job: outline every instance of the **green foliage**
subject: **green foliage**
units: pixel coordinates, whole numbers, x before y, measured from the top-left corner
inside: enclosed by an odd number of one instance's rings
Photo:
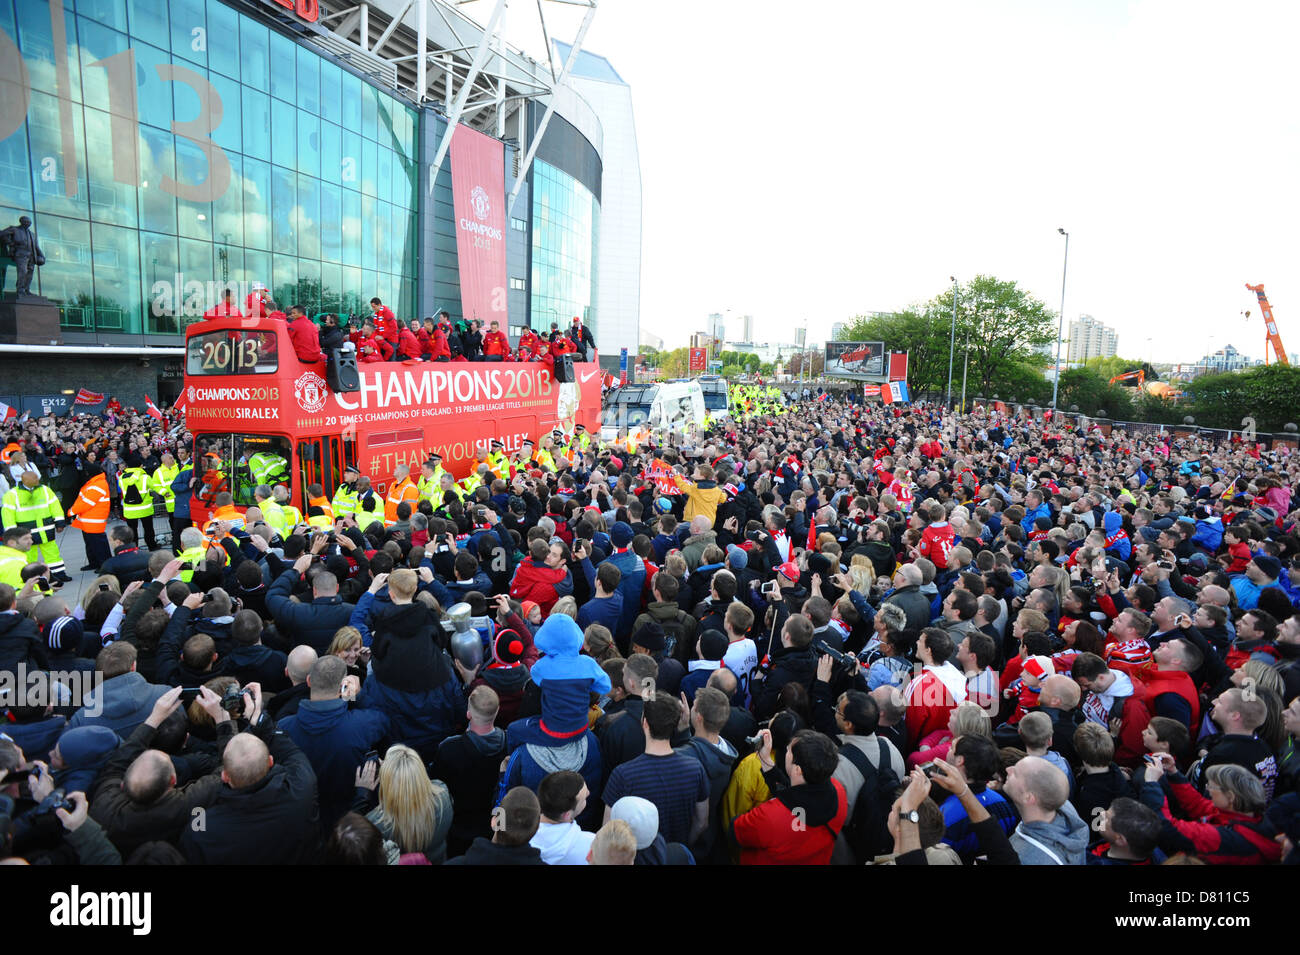
[[[908,382],[914,397],[942,398],[948,386],[951,348],[952,394],[959,395],[964,361],[969,358],[967,394],[1014,394],[1027,400],[1045,393],[1050,400],[1050,385],[1040,372],[1046,361],[1033,348],[1056,340],[1056,317],[1047,307],[1012,282],[980,274],[958,290],[954,333],[953,290],[951,286],[926,303],[891,314],[858,317],[841,333],[840,340],[883,341],[887,351],[909,351]]]
[[[1210,427],[1241,429],[1243,418],[1252,417],[1259,431],[1281,431],[1284,425],[1300,417],[1300,367],[1275,364],[1268,366],[1260,366],[1244,371],[1200,376],[1186,387],[1190,398],[1188,413],[1195,415],[1197,424]]]
[[[1102,379],[1107,382],[1115,376],[1123,373],[1140,369],[1144,371],[1148,381],[1158,379],[1159,375],[1150,364],[1139,359],[1128,359],[1117,356],[1089,358],[1084,364],[1084,368],[1092,372]]]
[[[1092,415],[1099,409],[1105,409],[1113,416],[1127,421],[1133,413],[1133,389],[1126,389],[1118,385],[1111,385],[1088,364],[1081,368],[1072,368],[1062,373],[1058,396],[1057,407],[1066,409],[1075,404],[1083,414]]]
[[[745,369],[740,365],[733,363],[724,365],[720,372],[721,376],[726,379],[733,379],[745,374]]]

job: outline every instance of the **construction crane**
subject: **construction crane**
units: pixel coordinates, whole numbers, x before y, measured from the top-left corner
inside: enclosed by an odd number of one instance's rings
[[[1268,357],[1268,347],[1271,343],[1277,363],[1288,366],[1290,363],[1274,319],[1271,307],[1267,299],[1263,284],[1253,285],[1246,283],[1247,289],[1256,293],[1266,325],[1265,364],[1269,364]],[[1245,313],[1249,317],[1249,310]]]

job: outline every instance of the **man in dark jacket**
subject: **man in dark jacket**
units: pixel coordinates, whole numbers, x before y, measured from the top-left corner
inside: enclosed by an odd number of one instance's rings
[[[289,687],[289,681],[286,674],[287,658],[283,652],[266,647],[261,643],[262,619],[253,610],[243,610],[235,615],[231,628],[232,648],[227,658],[227,668],[242,684],[257,682],[269,691],[277,693]]]
[[[313,564],[312,554],[304,554],[295,561],[292,569],[281,574],[271,586],[266,595],[266,602],[279,631],[292,639],[295,644],[309,643],[320,655],[325,653],[338,629],[348,624],[355,609],[353,604],[345,603],[338,594],[339,582],[335,575],[323,569],[318,570],[310,578],[312,598],[311,603],[297,603],[290,600],[294,587]]]
[[[770,718],[776,711],[781,690],[787,683],[798,682],[810,689],[816,676],[817,656],[810,646],[813,630],[811,622],[803,615],[793,615],[787,619],[781,631],[781,647],[773,650],[770,667],[764,679],[755,681],[752,685],[754,712],[757,719],[762,720]]]
[[[730,701],[721,690],[705,687],[697,692],[689,714],[692,735],[685,745],[675,747],[675,752],[697,758],[705,770],[710,787],[709,806],[709,826],[690,848],[700,862],[725,864],[727,856],[725,842],[724,823],[719,817],[719,807],[738,755],[736,749],[720,734],[730,715]]]
[[[19,665],[24,664],[29,673],[47,669],[49,665],[44,644],[34,622],[29,618],[18,613],[15,607],[17,592],[10,584],[0,584],[0,672],[16,674]]]
[[[633,653],[624,664],[624,685],[625,697],[620,711],[600,719],[594,728],[600,741],[601,757],[604,776],[601,782],[602,790],[614,768],[642,754],[645,747],[645,738],[641,725],[645,692],[654,690],[659,668],[651,656]]]
[[[506,756],[506,732],[495,726],[500,700],[492,687],[478,686],[469,695],[467,713],[469,727],[464,734],[447,738],[439,744],[431,774],[446,782],[455,810],[447,840],[447,851],[452,857],[464,853],[476,838],[491,838],[491,812],[495,798],[501,763]]]
[[[392,737],[417,749],[425,762],[433,761],[439,742],[455,732],[466,706],[463,686],[453,669],[451,658],[434,642],[439,624],[432,610],[423,603],[414,601],[418,578],[413,570],[402,568],[388,576],[378,575],[367,593],[361,597],[354,612],[354,624],[367,629],[371,636],[372,661],[361,699],[362,706],[382,709],[391,719]],[[390,604],[376,604],[374,594],[387,584]]]
[[[99,574],[115,576],[123,588],[135,581],[144,581],[148,579],[149,552],[140,550],[136,545],[136,536],[129,526],[122,524],[111,529],[107,538],[114,555],[101,565]]]
[[[883,602],[895,604],[905,611],[907,619],[907,629],[920,631],[931,624],[931,600],[919,591],[922,581],[922,572],[913,564],[905,564],[900,567],[894,577],[894,590],[885,596]]]
[[[197,816],[194,810],[211,806],[223,787],[219,772],[212,772],[182,786],[177,786],[177,775],[170,757],[152,746],[159,729],[179,707],[182,689],[176,686],[159,698],[149,716],[117,749],[103,767],[92,792],[91,814],[123,856],[128,856],[144,843],[159,840],[175,844]],[[218,725],[218,747],[223,749],[233,735],[235,723],[227,719]]]
[[[340,693],[348,669],[341,657],[330,655],[319,658],[308,676],[311,698],[300,703],[297,712],[283,720],[280,726],[307,756],[316,775],[323,829],[327,831],[349,810],[354,793],[356,772],[369,750],[378,749],[389,733],[389,719],[381,710],[352,708]]]
[[[222,788],[205,813],[203,827],[186,826],[180,840],[181,852],[191,864],[308,864],[314,862],[319,850],[320,828],[315,775],[308,757],[262,711],[261,688],[255,684],[249,686],[248,729],[229,740],[222,754]],[[218,725],[231,719],[215,694],[208,691],[200,694],[201,705]]]
[[[646,573],[645,564],[630,547],[634,535],[630,526],[626,522],[618,521],[611,528],[609,534],[614,550],[604,561],[617,567],[621,574],[618,586],[623,602],[619,629],[613,631],[616,639],[625,639],[632,631],[633,624],[640,610],[642,593],[644,589]]]
[[[492,816],[493,832],[491,839],[480,837],[476,838],[465,855],[449,860],[448,865],[543,865],[540,850],[528,844],[540,825],[540,804],[535,794],[524,786],[515,786],[503,797],[498,812]]]

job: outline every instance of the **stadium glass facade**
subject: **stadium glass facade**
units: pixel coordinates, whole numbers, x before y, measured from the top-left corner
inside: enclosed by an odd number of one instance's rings
[[[0,61],[6,65],[0,84],[0,218],[5,226],[30,213],[47,259],[32,290],[57,302],[66,343],[175,344],[178,334],[214,302],[212,290],[228,284],[264,283],[280,304],[301,303],[311,311],[360,312],[373,294],[407,317],[416,314],[419,112],[302,43],[215,0],[65,0],[61,7],[41,0],[0,0]]]
[[[557,167],[538,159],[534,161],[532,181],[531,315],[534,327],[546,329],[553,322],[567,330],[574,316],[581,316],[584,322],[599,330],[595,306],[600,209],[598,198],[577,179]]]

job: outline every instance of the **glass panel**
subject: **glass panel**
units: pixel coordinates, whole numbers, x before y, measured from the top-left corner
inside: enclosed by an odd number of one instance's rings
[[[377,90],[368,83],[361,83],[361,102],[362,112],[360,129],[363,136],[371,140],[377,140],[378,107],[377,98]]]
[[[204,0],[168,0],[167,6],[170,11],[171,23],[171,49],[173,53],[203,67],[208,65],[207,51],[208,39]]]
[[[376,213],[376,200],[368,196],[363,196],[361,214],[361,257],[360,264],[365,269],[373,271],[376,267],[375,244]]]
[[[96,61],[108,58],[127,49],[129,44],[128,38],[99,24],[80,18],[78,22],[80,66],[83,77],[83,94],[86,105],[105,110],[109,109],[108,85],[104,68],[89,66]],[[117,104],[119,109],[125,111],[125,104]]]
[[[270,31],[270,92],[272,96],[291,103],[296,101],[296,91],[295,44],[291,39],[275,31]]]
[[[305,46],[296,44],[297,71],[296,94],[291,98],[300,108],[318,116],[321,111],[320,78],[320,58]]]
[[[218,293],[227,287],[238,289],[238,283],[244,280],[244,251],[236,246],[217,244],[213,246],[213,277]],[[242,312],[244,305],[237,297],[236,304]]]
[[[362,90],[365,85],[360,78],[349,72],[342,71],[342,126],[349,131],[353,137],[361,131],[362,123]]]
[[[320,114],[322,119],[339,124],[342,120],[342,70],[338,65],[324,60],[320,60],[321,92],[321,109]]]
[[[175,178],[173,143],[173,135],[142,125],[139,129],[140,134],[138,144],[141,172],[141,187],[138,191],[141,228],[175,235],[177,230],[176,199],[160,187],[164,176]]]
[[[140,334],[142,330],[141,321],[144,300],[141,296],[138,235],[135,230],[93,222],[91,229],[95,302],[95,325],[98,331],[126,334]]]
[[[318,117],[303,110],[297,110],[297,128],[298,134],[296,155],[298,171],[318,178],[321,172],[320,158],[321,154],[321,146],[320,123]]]
[[[393,168],[392,161],[393,153],[388,149],[379,147],[378,152],[377,187],[377,197],[386,202],[392,201],[392,180]]]
[[[401,300],[398,309],[398,315],[417,316],[416,293],[416,282],[412,279],[403,279],[401,283]]]
[[[338,313],[341,307],[342,268],[335,264],[326,263],[321,266],[321,311]]]
[[[271,236],[269,214],[271,203],[270,168],[268,164],[245,157],[243,183],[243,205],[245,238],[244,242],[247,247],[259,249],[271,249]]]
[[[273,167],[271,172],[272,184],[271,224],[272,234],[272,250],[278,254],[297,255],[297,243],[295,231],[295,207],[297,203],[296,175],[278,167]]]
[[[375,196],[377,192],[377,180],[378,150],[376,144],[366,139],[361,145],[362,160],[361,167],[361,191],[368,196]]]
[[[241,140],[242,96],[241,86],[237,82],[212,71],[207,77],[215,89],[219,98],[221,121],[210,135],[211,139],[229,153],[242,152]],[[215,108],[211,117],[216,118]]]
[[[33,201],[27,136],[25,129],[20,128],[0,142],[0,202],[24,209],[32,209]]]
[[[243,199],[246,188],[242,175],[243,161],[239,155],[229,154],[228,158],[231,164],[232,176],[230,185],[222,196],[212,204],[212,232],[215,240],[241,247],[244,243]]]
[[[186,374],[198,376],[234,374],[273,374],[278,368],[278,337],[274,331],[226,330],[205,333],[197,333],[189,337],[186,344]]]
[[[29,82],[32,89],[54,94],[58,93],[51,19],[47,3],[28,1],[17,3],[18,17],[18,41],[28,73]],[[67,94],[73,102],[80,102],[82,97],[76,46],[75,18],[66,12],[64,17],[70,85]]]
[[[178,305],[174,297],[175,278],[179,268],[177,240],[174,236],[140,232],[140,271],[145,301],[147,305],[144,331],[148,334],[176,334],[181,330],[177,319]]]
[[[212,203],[177,199],[177,215],[180,235],[195,239],[212,240]],[[209,164],[206,156],[197,146],[183,137],[176,137],[177,180],[185,184],[197,184],[206,180],[209,173]]]
[[[319,262],[311,259],[299,258],[298,263],[298,281],[296,298],[285,305],[300,304],[305,310],[310,318],[320,311],[321,293],[321,266]]]
[[[240,49],[241,79],[244,85],[265,92],[269,86],[269,44],[267,28],[246,17],[240,16]]]
[[[171,58],[167,53],[157,48],[133,42],[132,46],[135,55],[137,84],[137,104],[140,122],[170,132],[173,119],[175,115],[173,105],[174,87],[180,87],[184,97],[186,84],[165,82],[158,76],[157,65],[170,64]],[[190,105],[184,119],[192,118],[197,111],[197,106]],[[191,92],[191,104],[196,103]]]
[[[218,304],[220,300],[215,285],[213,270],[213,249],[210,243],[187,239],[180,239],[180,278],[183,295],[180,322],[182,328],[201,318],[204,311]]]
[[[321,258],[330,262],[339,262],[342,254],[342,238],[340,228],[342,217],[342,199],[341,190],[338,186],[328,183],[321,183],[319,234],[321,250]]]
[[[319,259],[321,255],[321,243],[320,182],[312,177],[299,174],[297,178],[297,220],[296,231],[299,241],[298,254],[305,258]]]
[[[35,223],[41,247],[46,256],[46,264],[38,269],[38,281],[32,289],[60,304],[60,324],[73,329],[89,329],[93,323],[93,284],[91,276],[91,248],[88,222],[56,216],[43,216]]]
[[[342,182],[341,128],[329,122],[321,122],[321,146],[320,177],[324,182],[336,184]]]
[[[297,292],[297,259],[291,256],[275,254],[273,258],[272,273],[272,296],[278,304],[283,308],[291,304]]]
[[[391,258],[389,244],[391,229],[391,204],[377,200],[375,206],[376,210],[375,225],[375,251],[377,267],[382,271],[391,271],[399,266]],[[386,302],[390,299],[386,296],[380,295]]]
[[[125,32],[127,28],[127,22],[125,0],[77,0],[77,11],[80,15],[110,26],[117,30]]]
[[[269,252],[254,251],[246,249],[244,255],[244,269],[238,280],[249,285],[255,281],[265,285],[271,282],[271,257]],[[245,304],[241,301],[240,306],[242,311]]]
[[[161,48],[169,47],[168,5],[152,0],[127,0],[129,32],[133,37],[138,38]]]
[[[341,318],[353,314],[360,315],[369,313],[369,309],[363,306],[362,283],[362,273],[359,267],[343,266],[343,292],[340,312]],[[371,295],[365,295],[363,299],[367,302]]]
[[[243,153],[265,161],[270,159],[271,126],[270,98],[266,93],[244,86],[242,90],[242,131]]]
[[[407,247],[409,216],[405,210],[393,205],[391,209],[391,235],[388,246],[388,254],[391,260],[390,269],[394,272],[400,273],[406,270],[409,257]]]
[[[295,143],[297,112],[293,106],[273,97],[271,103],[271,143],[278,147],[272,149],[270,157],[273,163],[293,168],[295,161],[293,143]]]
[[[361,195],[345,188],[342,193],[343,201],[342,234],[342,260],[345,265],[360,265],[362,228],[361,223],[362,210]]]
[[[207,4],[208,32],[208,45],[213,54],[210,60],[210,68],[236,79],[240,76],[241,65],[240,46],[240,18],[235,11],[215,0]]]
[[[83,118],[81,109],[72,109],[73,140],[65,158],[60,125],[58,99],[48,94],[33,92],[28,114],[30,161],[36,174],[33,178],[36,212],[62,214],[84,219],[88,217],[88,191],[86,183]],[[65,195],[65,178],[68,172],[68,158],[75,162],[74,196]],[[47,169],[51,178],[46,178]]]

